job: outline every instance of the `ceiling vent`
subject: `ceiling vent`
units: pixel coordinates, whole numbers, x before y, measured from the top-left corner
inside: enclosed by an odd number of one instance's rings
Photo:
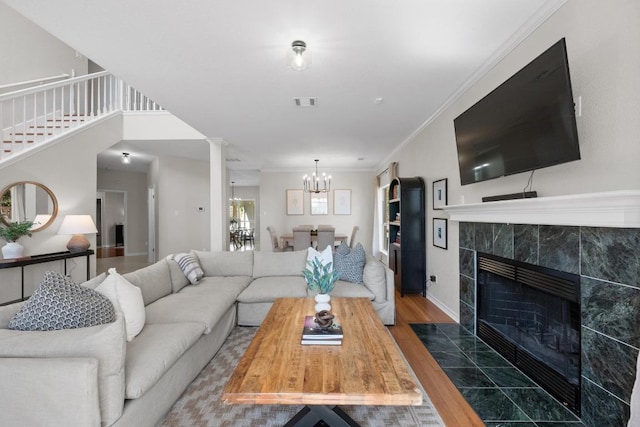
[[[296,106],[299,107],[316,107],[317,105],[317,98],[315,97],[295,97],[294,100]]]

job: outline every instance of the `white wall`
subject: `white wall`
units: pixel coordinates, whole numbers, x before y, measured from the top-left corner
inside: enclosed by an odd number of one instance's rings
[[[58,215],[54,222],[46,229],[35,233],[30,237],[24,237],[19,241],[25,248],[25,256],[64,251],[70,236],[56,234],[65,215],[70,214],[90,214],[95,220],[97,177],[96,154],[118,142],[122,133],[122,121],[120,115],[90,127],[83,132],[51,145],[39,153],[7,166],[0,167],[0,189],[14,182],[25,180],[35,181],[44,184],[55,194],[59,205]],[[28,295],[40,281],[44,270],[49,269],[63,270],[60,262],[55,265],[45,264],[25,268],[25,285]],[[77,258],[68,261],[68,273],[78,282],[86,279],[85,258]],[[3,295],[9,291],[7,284],[19,287],[20,283],[14,271],[1,270],[0,277],[0,301],[4,300]],[[92,248],[95,248],[95,235],[87,235]],[[91,272],[95,274],[95,255],[91,260]]]
[[[100,169],[98,169],[98,175],[97,182],[99,191],[122,191],[126,192],[127,200],[127,217],[119,220],[115,219],[110,220],[112,229],[116,222],[120,221],[125,223],[125,254],[130,255],[143,254],[147,253],[148,216],[147,199],[147,173],[142,173],[128,172]],[[111,246],[115,245],[115,232],[111,229],[106,234],[106,240],[102,240],[105,246]],[[109,207],[110,203],[108,200],[104,206]]]
[[[0,84],[7,84],[67,73],[70,74],[73,68],[77,75],[87,74],[87,59],[83,57],[76,58],[75,50],[71,48],[4,4],[0,2],[0,48],[3,60],[0,69]],[[4,90],[11,91],[24,88],[24,87]]]
[[[157,253],[157,260],[172,253],[187,252],[192,249],[203,250],[210,250],[210,221],[211,209],[225,209],[221,205],[211,206],[210,202],[209,179],[209,162],[193,160],[169,156],[160,156],[152,174],[158,178],[153,184],[155,188],[157,208],[156,213],[158,228]],[[203,207],[205,211],[198,211],[199,207]]]
[[[453,315],[458,315],[459,284],[458,273],[458,223],[449,223],[449,250],[432,247],[432,217],[447,217],[440,211],[431,211],[431,185],[434,180],[448,178],[449,204],[481,202],[481,197],[522,191],[529,177],[529,172],[464,186],[460,185],[453,120],[480,99],[561,38],[566,38],[574,98],[582,95],[582,116],[577,119],[580,147],[582,160],[535,171],[533,188],[541,196],[545,196],[640,188],[640,167],[636,164],[640,158],[640,119],[640,79],[637,74],[640,67],[640,3],[632,0],[618,0],[611,2],[592,0],[570,0],[537,30],[518,46],[485,76],[430,124],[390,160],[399,162],[399,176],[422,176],[427,184],[427,264],[428,274],[438,274],[438,283],[429,288],[429,295],[448,308]]]
[[[330,224],[335,226],[336,232],[350,236],[354,225],[361,227],[355,240],[362,243],[367,253],[371,253],[371,249],[375,188],[375,174],[371,172],[353,172],[331,171],[332,179],[332,190],[329,198],[328,215],[310,215],[310,194],[304,194],[304,215],[286,215],[286,189],[302,189],[302,172],[262,172],[260,179],[260,230],[261,234],[260,243],[261,250],[271,250],[271,244],[266,226],[274,226],[280,236],[285,232],[291,232],[292,228],[298,225],[309,224],[316,226],[320,224]],[[333,189],[351,189],[351,215],[333,215]]]

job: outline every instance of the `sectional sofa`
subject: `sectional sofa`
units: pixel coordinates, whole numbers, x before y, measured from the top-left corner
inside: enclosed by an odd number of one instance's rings
[[[145,268],[124,275],[127,281],[141,289],[146,319],[142,331],[130,342],[126,341],[125,320],[119,312],[114,322],[85,328],[50,331],[20,331],[7,329],[10,320],[20,309],[24,302],[0,307],[0,397],[3,409],[0,413],[0,425],[42,426],[153,426],[163,417],[186,388],[213,357],[236,325],[259,326],[275,299],[279,297],[310,297],[302,273],[306,263],[307,252],[194,252],[204,275],[196,284],[190,284],[179,265],[170,256]],[[395,324],[393,273],[377,260],[367,257],[363,272],[364,284],[337,281],[331,296],[369,298],[385,324]],[[82,285],[94,288],[104,280],[104,274]]]

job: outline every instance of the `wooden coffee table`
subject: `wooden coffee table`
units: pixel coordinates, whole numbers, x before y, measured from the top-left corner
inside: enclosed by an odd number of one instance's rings
[[[277,299],[222,392],[222,402],[230,404],[307,404],[287,425],[315,425],[321,420],[330,425],[358,425],[334,405],[421,405],[422,395],[406,365],[404,360],[390,334],[381,321],[369,300],[365,298],[331,298],[332,312],[337,315],[344,331],[344,338],[341,346],[301,345],[300,340],[305,316],[314,314],[314,300],[310,298],[284,298]]]

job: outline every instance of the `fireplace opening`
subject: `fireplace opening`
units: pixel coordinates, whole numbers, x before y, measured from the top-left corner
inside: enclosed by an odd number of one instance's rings
[[[580,308],[579,304],[580,282],[578,275],[520,262],[488,254],[478,253],[477,266],[477,335],[580,417]]]

